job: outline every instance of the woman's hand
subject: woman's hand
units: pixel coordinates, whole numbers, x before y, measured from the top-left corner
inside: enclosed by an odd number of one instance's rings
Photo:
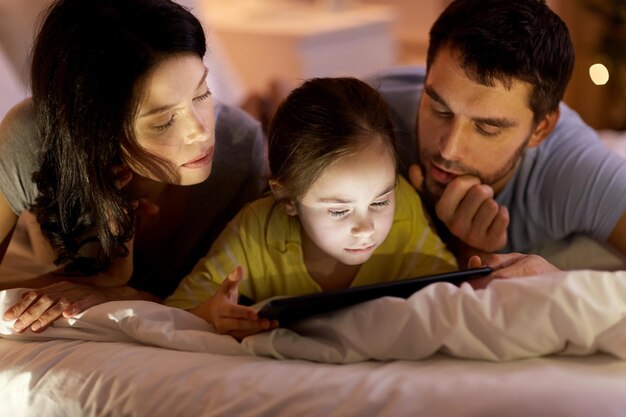
[[[60,317],[70,318],[91,307],[108,301],[124,299],[128,292],[137,292],[129,287],[110,287],[106,288],[69,281],[60,281],[50,285],[28,291],[23,294],[21,301],[9,308],[3,315],[4,320],[10,320],[17,319],[13,326],[14,330],[20,332],[30,327],[32,331],[41,332]]]
[[[241,267],[237,267],[222,283],[214,295],[197,307],[191,310],[192,313],[204,319],[215,327],[217,333],[230,335],[240,340],[247,336],[277,327],[277,322],[259,318],[254,308],[238,305],[238,284],[243,278],[243,271]]]
[[[468,262],[468,268],[474,268],[483,265],[489,266],[494,270],[491,274],[485,277],[475,279],[468,281],[474,289],[484,288],[494,279],[517,277],[530,276],[543,274],[560,271],[559,269],[540,256],[536,255],[529,255],[518,253],[511,253],[507,254],[493,254],[485,257],[484,264],[479,256],[472,256]]]

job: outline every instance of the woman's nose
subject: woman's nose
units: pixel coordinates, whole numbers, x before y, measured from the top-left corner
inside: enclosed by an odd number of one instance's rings
[[[189,132],[186,136],[186,142],[191,143],[199,141],[205,141],[209,139],[211,133],[207,122],[203,119],[201,115],[194,111],[192,111],[189,118],[190,119],[189,126]]]

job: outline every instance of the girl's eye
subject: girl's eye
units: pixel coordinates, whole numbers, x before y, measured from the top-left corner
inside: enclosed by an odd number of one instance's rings
[[[371,203],[371,207],[372,206],[376,208],[379,208],[390,205],[390,201],[388,198],[387,200],[381,201],[379,201]]]
[[[348,214],[349,210],[329,210],[328,212],[332,217],[336,217],[340,218],[343,217]]]
[[[168,122],[162,125],[154,126],[154,129],[160,132],[164,131],[171,127],[174,123],[175,115],[172,115],[172,116]]]
[[[210,90],[206,89],[208,90],[203,94],[200,96],[194,98],[193,100],[196,101],[201,101],[207,99],[211,94]]]

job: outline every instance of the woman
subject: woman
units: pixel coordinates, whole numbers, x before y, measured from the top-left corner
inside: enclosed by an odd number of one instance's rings
[[[37,289],[26,293],[23,300],[3,314],[6,320],[17,318],[14,329],[39,331],[62,315],[69,317],[93,305],[115,299],[161,299],[170,293],[211,243],[226,223],[246,202],[259,196],[264,186],[264,151],[260,126],[240,111],[213,103],[205,81],[208,72],[202,61],[206,48],[203,30],[197,19],[184,8],[169,0],[59,0],[52,5],[35,41],[31,74],[33,98],[14,107],[0,126],[0,260],[3,255],[20,212],[33,211],[61,269],[23,284],[2,283],[3,287],[26,286]]]

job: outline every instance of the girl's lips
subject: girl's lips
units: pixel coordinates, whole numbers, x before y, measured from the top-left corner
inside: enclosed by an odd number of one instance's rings
[[[205,154],[195,159],[190,161],[183,164],[182,167],[189,168],[200,168],[205,166],[212,162],[213,158],[214,151],[214,147],[211,147]]]
[[[430,173],[432,178],[438,183],[446,185],[460,175],[458,175],[442,169],[435,165],[436,164],[430,163]]]
[[[375,248],[376,244],[372,244],[368,246],[363,248],[354,249],[350,249],[346,248],[345,250],[350,253],[355,254],[365,253],[370,251]]]

